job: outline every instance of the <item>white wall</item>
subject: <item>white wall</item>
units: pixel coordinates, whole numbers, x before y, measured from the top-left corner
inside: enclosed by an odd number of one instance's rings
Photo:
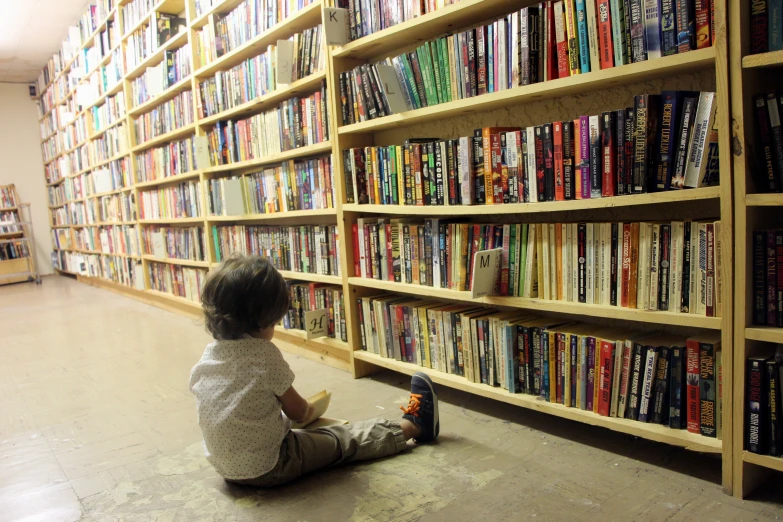
[[[36,265],[40,274],[49,274],[53,272],[51,264],[52,243],[50,237],[47,189],[45,182],[40,143],[40,132],[35,102],[29,97],[27,84],[0,83],[0,185],[15,184],[20,201],[29,202],[31,206],[36,247]]]

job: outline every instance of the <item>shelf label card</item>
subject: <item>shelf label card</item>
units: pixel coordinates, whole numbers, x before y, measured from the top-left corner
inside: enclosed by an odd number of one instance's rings
[[[278,40],[276,50],[276,76],[278,84],[290,84],[293,80],[293,72],[292,68],[294,63],[294,42],[290,40]]]
[[[408,109],[398,77],[393,66],[385,64],[376,64],[376,69],[382,83],[382,87],[385,92],[392,113],[401,113],[407,111]]]
[[[327,336],[328,332],[328,315],[326,309],[318,309],[320,310],[309,311],[305,313],[306,339],[313,339]]]
[[[498,272],[498,266],[502,250],[501,248],[493,249],[476,252],[474,256],[474,268],[472,276],[472,289],[471,298],[477,298],[495,294]]]
[[[206,136],[200,136],[194,136],[195,141],[196,159],[196,163],[197,169],[202,170],[210,167],[209,143]]]
[[[326,40],[328,45],[343,45],[349,42],[349,33],[347,23],[347,9],[328,7],[323,7],[323,23]]]

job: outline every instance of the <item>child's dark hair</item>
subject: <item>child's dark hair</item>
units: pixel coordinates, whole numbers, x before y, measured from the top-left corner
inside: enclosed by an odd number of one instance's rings
[[[215,339],[224,340],[240,339],[245,335],[273,326],[287,314],[290,302],[289,290],[285,280],[271,263],[265,258],[255,255],[236,255],[226,260],[209,274],[203,288],[201,297],[207,329]]]

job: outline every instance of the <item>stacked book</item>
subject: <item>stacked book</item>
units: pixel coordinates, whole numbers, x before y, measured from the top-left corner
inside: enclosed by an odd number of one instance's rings
[[[197,217],[202,216],[201,201],[201,181],[189,181],[172,186],[159,188],[152,190],[139,192],[139,207],[141,219],[163,219]]]
[[[153,290],[175,295],[196,302],[200,301],[201,293],[201,289],[206,278],[207,271],[203,269],[192,268],[164,263],[151,262],[148,264],[149,272],[149,288]]]
[[[753,285],[753,325],[783,328],[783,230],[763,230],[753,232],[753,265],[752,269]]]
[[[475,130],[473,136],[444,140],[421,138],[407,140],[403,145],[349,149],[343,152],[347,202],[404,205],[465,205],[557,201],[597,198],[714,185],[719,183],[718,142],[715,96],[712,92],[664,91],[662,95],[635,95],[634,107],[529,127],[489,127]]]
[[[243,62],[229,70],[216,72],[214,77],[201,82],[199,86],[201,97],[200,114],[202,119],[251,101],[278,88],[278,80],[276,76],[277,46],[270,45],[265,52]],[[291,39],[293,46],[293,62],[291,66],[291,82],[299,80],[325,68],[325,55],[321,41],[321,25],[296,34]]]
[[[353,227],[354,273],[358,277],[462,291],[472,290],[475,279],[475,260],[477,252],[500,249],[499,267],[495,272],[494,295],[541,299],[720,317],[723,288],[722,272],[721,222],[661,222],[498,224],[457,223],[436,219],[417,220],[405,218],[381,219],[359,218]]]
[[[143,250],[145,254],[163,259],[167,258],[197,261],[205,261],[204,236],[203,227],[145,227],[142,231]]]
[[[289,283],[290,301],[289,313],[282,319],[283,328],[290,329],[305,330],[305,312],[326,309],[328,321],[327,336],[347,342],[347,330],[345,320],[345,313],[342,290],[338,288],[315,283]]]
[[[320,158],[300,161],[287,161],[276,167],[267,168],[260,172],[210,180],[209,202],[211,215],[237,216],[251,214],[266,214],[302,210],[334,208],[335,199],[330,156]]]
[[[776,92],[757,94],[753,100],[755,116],[754,120],[758,141],[755,158],[754,180],[757,190],[761,192],[783,192],[783,183],[781,177],[783,173],[783,129],[781,125],[781,110],[783,110],[783,97]]]
[[[381,356],[464,377],[471,382],[502,387],[510,393],[523,393],[540,397],[547,401],[609,417],[616,417],[688,430],[709,437],[721,438],[721,353],[720,334],[705,333],[689,338],[668,334],[629,331],[538,316],[525,311],[498,312],[473,305],[448,304],[400,296],[361,297],[357,300],[362,348]]]
[[[170,142],[159,147],[148,149],[136,155],[136,182],[138,183],[167,178],[195,170],[195,140],[193,136],[183,140]]]
[[[140,144],[190,124],[194,121],[193,93],[189,90],[181,93],[173,99],[158,106],[151,111],[144,114],[134,121],[136,137],[136,142]]]
[[[396,113],[500,91],[516,87],[658,58],[712,45],[712,16],[709,0],[674,0],[661,3],[648,0],[559,0],[543,2],[511,14],[492,23],[425,43],[411,52],[341,73],[339,79],[342,102],[361,105],[353,111],[343,110],[343,123],[348,124]]]
[[[281,102],[278,108],[240,120],[219,121],[207,134],[211,164],[214,166],[262,158],[290,150],[323,142],[329,140],[329,128],[326,89],[325,82],[319,91],[306,98],[294,98]]]
[[[336,225],[262,226],[238,226],[213,226],[212,230],[215,245],[216,261],[220,262],[234,253],[253,254],[268,258],[277,269],[312,274],[340,276],[340,242]]]
[[[750,357],[747,362],[747,373],[746,378],[747,396],[745,439],[745,449],[750,452],[778,457],[783,456],[783,416],[781,386],[783,375],[783,346],[778,345],[776,355],[771,357],[763,356]]]

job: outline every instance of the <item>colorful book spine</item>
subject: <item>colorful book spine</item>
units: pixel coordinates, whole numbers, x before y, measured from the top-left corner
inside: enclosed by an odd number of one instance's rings
[[[581,74],[580,51],[580,47],[578,29],[577,16],[574,0],[563,0],[564,5],[566,28],[566,33],[568,44],[568,55],[570,75]]]
[[[706,48],[712,46],[711,31],[711,4],[710,0],[695,0],[695,17],[696,39],[696,45],[697,49]]]
[[[662,57],[661,48],[660,15],[659,8],[659,0],[644,0],[644,16],[645,38],[647,53],[647,59],[656,59]]]
[[[612,35],[612,40],[614,47],[614,66],[620,66],[628,63],[628,59],[626,51],[625,38],[625,14],[624,3],[629,0],[610,0]]]
[[[580,65],[582,73],[586,73],[591,71],[590,50],[587,23],[587,0],[576,0],[576,16],[578,36]]]
[[[612,39],[612,22],[610,0],[597,0],[598,35],[601,69],[612,68],[615,64],[614,51],[614,45]]]
[[[755,54],[769,52],[769,0],[754,0],[749,3],[750,9],[750,27],[749,31],[750,37],[750,53]]]

